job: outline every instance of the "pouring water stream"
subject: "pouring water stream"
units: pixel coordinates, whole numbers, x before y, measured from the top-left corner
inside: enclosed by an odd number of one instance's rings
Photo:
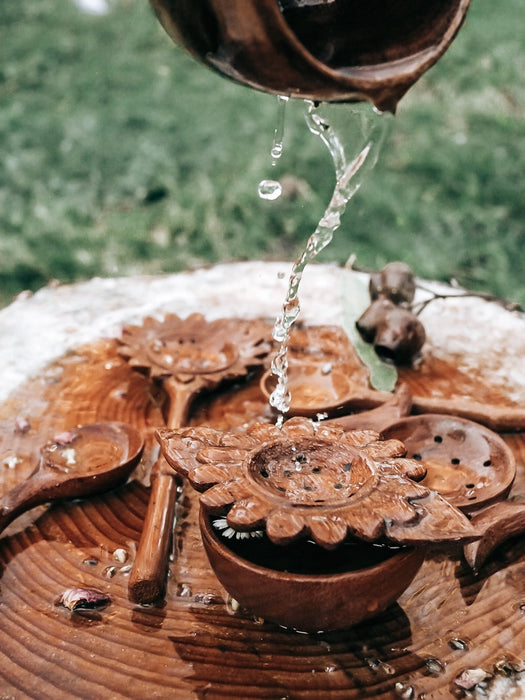
[[[366,104],[351,108],[346,114],[344,129],[335,129],[321,113],[321,108],[317,107],[311,102],[306,102],[306,120],[309,130],[320,138],[327,147],[334,163],[336,176],[336,184],[330,202],[315,230],[308,240],[304,251],[294,264],[289,278],[287,294],[280,314],[276,320],[273,331],[273,338],[281,344],[272,364],[272,372],[277,379],[277,384],[270,397],[270,404],[280,412],[278,425],[282,424],[283,418],[289,409],[291,397],[288,385],[288,345],[291,329],[300,312],[299,289],[305,267],[331,242],[334,233],[340,225],[342,216],[349,201],[361,186],[365,175],[375,164],[386,130],[389,120]],[[346,137],[354,137],[359,126],[362,139],[356,156],[350,157],[349,153],[351,146],[346,143]],[[283,127],[278,125],[275,134],[280,134],[282,151],[282,141]],[[323,110],[334,109],[334,105],[324,105]],[[355,146],[350,152],[355,154]]]

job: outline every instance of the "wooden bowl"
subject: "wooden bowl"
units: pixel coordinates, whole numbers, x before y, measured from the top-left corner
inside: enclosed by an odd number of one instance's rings
[[[401,3],[396,0],[368,0],[364,3],[345,0],[299,2],[299,0],[150,0],[158,17],[170,36],[204,64],[238,82],[264,91],[322,101],[350,101],[371,100],[379,109],[394,111],[397,102],[411,85],[446,51],[464,20],[470,0],[407,0]]]
[[[252,538],[238,542],[224,537],[213,527],[211,518],[201,507],[200,526],[204,547],[213,571],[226,590],[238,603],[256,616],[285,627],[307,632],[326,631],[347,628],[378,614],[394,603],[409,585],[422,564],[424,558],[423,549],[392,549],[375,547],[364,543],[352,545],[335,553],[316,548],[313,556],[313,543],[293,544],[291,550]],[[275,568],[279,561],[285,561],[289,570],[299,561],[299,571],[287,571]],[[301,572],[305,561],[317,566],[314,573]],[[362,568],[356,568],[356,563],[365,559],[369,560]],[[370,557],[378,563],[370,563]]]
[[[513,453],[500,436],[492,431],[472,421],[448,415],[424,414],[402,419],[383,431],[384,439],[397,439],[403,442],[407,450],[407,457],[421,461],[427,473],[420,483],[441,494],[448,502],[467,513],[504,498],[510,489],[516,474],[516,463]]]

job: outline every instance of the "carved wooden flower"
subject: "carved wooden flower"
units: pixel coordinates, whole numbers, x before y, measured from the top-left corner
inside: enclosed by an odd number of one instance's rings
[[[268,330],[266,324],[255,321],[245,322],[233,319],[220,319],[208,322],[202,314],[195,313],[183,319],[174,314],[168,314],[162,321],[147,316],[141,326],[128,325],[123,328],[119,353],[128,360],[130,365],[154,378],[175,376],[182,382],[189,382],[198,376],[203,381],[208,374],[213,384],[217,375],[230,379],[246,374],[246,367],[259,365],[269,352]]]
[[[424,477],[424,469],[419,462],[405,458],[405,448],[399,440],[380,440],[377,433],[370,431],[345,432],[337,427],[314,423],[306,418],[293,418],[280,427],[258,422],[241,435],[203,427],[174,430],[159,430],[157,434],[164,456],[177,473],[187,476],[194,489],[205,492],[200,497],[201,506],[211,515],[227,515],[228,525],[235,530],[243,532],[265,529],[268,538],[275,544],[286,544],[306,535],[326,549],[335,548],[350,536],[371,542],[387,540],[402,544],[474,539],[477,535],[467,518],[436,493],[413,481]]]

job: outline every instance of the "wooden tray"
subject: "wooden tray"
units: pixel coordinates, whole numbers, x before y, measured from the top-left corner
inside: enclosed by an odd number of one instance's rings
[[[281,698],[380,698],[455,697],[457,676],[466,669],[508,672],[508,664],[525,660],[525,541],[520,537],[502,546],[475,577],[459,556],[441,551],[430,552],[422,569],[399,603],[373,621],[340,633],[301,635],[257,620],[232,605],[210,570],[199,539],[197,500],[188,489],[179,505],[167,600],[163,607],[135,607],[127,598],[128,575],[149,499],[145,476],[157,454],[152,429],[161,424],[162,397],[148,379],[132,371],[117,353],[117,342],[103,340],[68,353],[21,387],[0,408],[0,491],[5,492],[30,473],[32,459],[42,441],[77,424],[105,420],[127,421],[140,428],[148,439],[143,459],[127,486],[101,497],[34,510],[13,523],[0,540],[0,688],[4,696],[18,698]],[[233,426],[269,414],[256,377],[252,381],[204,402],[195,411],[193,422],[220,427]],[[112,603],[103,611],[77,614],[55,604],[62,592],[73,587],[94,588],[110,595]],[[525,433],[504,435],[518,462],[518,475],[512,490],[514,498],[525,499]],[[419,391],[432,392],[433,376],[427,373],[424,385],[417,374]],[[445,391],[446,371],[439,372],[439,391]]]

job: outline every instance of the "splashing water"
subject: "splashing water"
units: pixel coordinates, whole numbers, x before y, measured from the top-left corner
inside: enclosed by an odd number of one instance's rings
[[[334,233],[339,226],[347,204],[360,187],[365,175],[375,164],[386,130],[387,121],[376,112],[367,104],[362,104],[345,113],[344,125],[336,131],[329,121],[321,115],[321,110],[312,103],[307,101],[306,120],[309,130],[320,138],[327,147],[334,162],[336,177],[336,184],[329,204],[315,231],[308,240],[304,251],[294,265],[289,279],[287,295],[280,315],[276,319],[273,331],[273,338],[280,343],[280,348],[272,363],[272,372],[277,379],[276,387],[270,397],[270,404],[281,413],[279,424],[282,424],[282,414],[288,413],[291,397],[288,387],[288,344],[291,328],[300,313],[299,288],[305,267],[312,260],[331,242]],[[343,139],[343,134],[349,136],[353,142],[357,133],[360,139],[357,156],[349,160],[348,153],[350,146]],[[335,110],[336,105],[323,105],[323,111]],[[351,152],[355,154],[355,146]]]
[[[275,166],[281,157],[283,152],[284,132],[286,110],[286,106],[289,100],[287,96],[280,95],[277,97],[278,107],[278,112],[277,123],[274,132],[272,147],[270,153],[272,160],[272,166]],[[280,197],[282,193],[282,186],[278,181],[271,179],[263,179],[258,186],[258,194],[260,198],[268,200],[274,200]]]

